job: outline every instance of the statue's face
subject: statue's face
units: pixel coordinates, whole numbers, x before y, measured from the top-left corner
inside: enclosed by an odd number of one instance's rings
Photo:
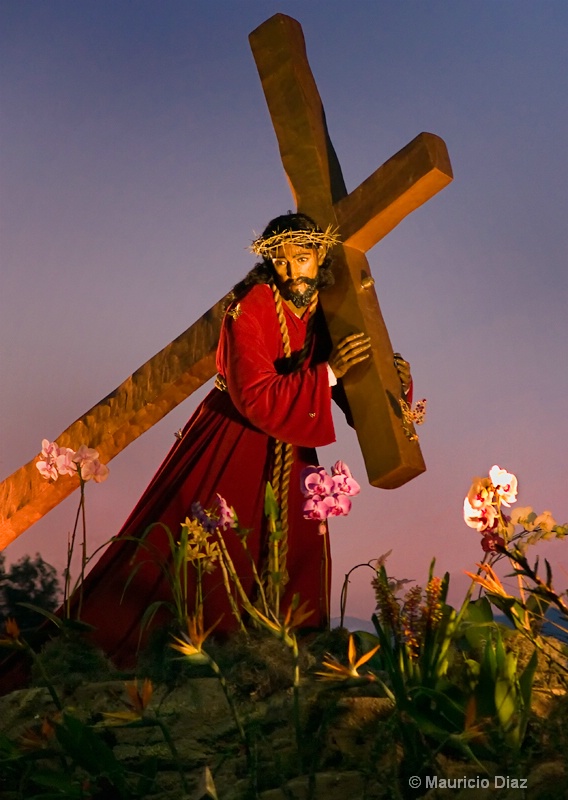
[[[325,253],[321,250],[308,246],[293,244],[284,244],[278,248],[271,260],[275,271],[275,277],[278,288],[285,299],[291,301],[296,307],[300,308],[308,305],[317,289],[317,277],[319,268],[325,257]]]

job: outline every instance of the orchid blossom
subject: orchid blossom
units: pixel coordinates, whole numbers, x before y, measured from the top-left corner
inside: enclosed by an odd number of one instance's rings
[[[59,454],[59,448],[55,442],[51,442],[47,439],[43,439],[42,442],[41,458],[36,462],[36,466],[41,475],[48,480],[56,481],[59,474],[57,467],[56,461]]]
[[[301,472],[301,489],[306,499],[303,505],[303,514],[305,518],[319,520],[318,532],[323,535],[326,531],[324,521],[331,516],[343,516],[348,515],[351,509],[351,501],[349,497],[360,493],[360,487],[353,477],[349,468],[343,461],[338,461],[331,467],[331,477],[322,466],[308,466]]]
[[[332,466],[331,471],[334,488],[334,493],[340,493],[345,495],[352,496],[359,494],[360,490],[360,485],[354,479],[348,466],[342,461],[338,461]]]
[[[502,469],[498,465],[494,465],[489,472],[489,476],[496,493],[502,504],[508,507],[516,501],[517,489],[517,480],[516,476]]]
[[[323,467],[317,466],[309,466],[304,469],[301,474],[301,486],[303,494],[308,497],[316,495],[324,497],[330,495],[334,490],[334,482]]]
[[[80,500],[74,528],[69,538],[63,602],[69,617],[71,608],[70,603],[72,593],[70,571],[76,533],[81,510],[83,534],[82,540],[81,571],[79,586],[78,618],[80,618],[82,603],[83,582],[87,563],[88,563],[85,512],[85,483],[91,479],[96,483],[101,483],[108,477],[109,471],[108,467],[100,462],[98,451],[82,443],[76,451],[43,438],[41,454],[36,462],[36,466],[42,477],[53,482],[61,475],[78,476],[80,485]]]
[[[480,507],[474,508],[466,496],[464,503],[464,520],[468,526],[474,528],[479,532],[491,530],[497,525],[497,511],[493,505],[485,505]]]
[[[36,466],[42,477],[53,482],[61,475],[74,475],[78,473],[80,478],[84,482],[92,479],[98,483],[104,481],[108,477],[109,469],[99,461],[99,454],[97,450],[90,448],[83,444],[75,451],[67,447],[61,447],[45,438],[42,442],[42,449],[40,458],[36,462]]]

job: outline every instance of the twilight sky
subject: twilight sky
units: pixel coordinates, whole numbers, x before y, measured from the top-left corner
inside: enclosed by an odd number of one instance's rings
[[[271,217],[289,210],[291,201],[247,35],[277,11],[295,17],[303,27],[309,58],[326,111],[329,129],[349,191],[423,130],[441,135],[448,146],[456,180],[402,223],[367,255],[392,342],[412,363],[417,397],[428,398],[427,423],[418,430],[428,472],[391,493],[365,485],[350,517],[333,522],[331,532],[334,563],[333,610],[336,614],[344,572],[391,549],[389,572],[424,583],[431,558],[437,557],[437,572],[452,571],[452,600],[460,598],[467,581],[461,573],[480,559],[479,535],[462,522],[462,503],[471,479],[496,463],[519,476],[519,504],[552,511],[560,523],[568,520],[567,444],[568,348],[567,189],[568,5],[562,0],[501,2],[490,0],[293,1],[91,0],[36,3],[0,0],[0,218],[2,382],[0,393],[0,480],[37,455],[44,437],[51,440],[205,312],[254,264],[247,244]],[[86,487],[91,548],[116,533],[207,387],[194,395],[111,462],[108,482]],[[75,494],[6,548],[8,561],[36,551],[61,570],[78,499]],[[365,473],[355,435],[337,415],[337,444],[318,451],[323,466],[343,458],[363,484]],[[374,606],[366,568],[353,577],[347,613],[368,618]],[[550,559],[558,586],[568,584],[568,542],[543,545],[538,552]]]

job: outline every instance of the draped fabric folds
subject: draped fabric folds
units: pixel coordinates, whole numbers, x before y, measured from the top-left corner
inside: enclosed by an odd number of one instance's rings
[[[246,543],[260,571],[266,554],[267,528],[264,513],[265,485],[270,476],[274,437],[295,444],[289,495],[289,523],[287,569],[290,577],[280,606],[285,610],[296,592],[302,602],[307,601],[313,613],[306,626],[323,628],[329,620],[329,551],[327,534],[319,535],[317,521],[303,519],[299,476],[304,466],[317,463],[314,447],[334,441],[330,392],[325,361],[329,346],[325,326],[318,312],[312,351],[299,370],[288,373],[272,291],[267,285],[257,285],[225,315],[216,361],[220,373],[225,376],[228,392],[214,388],[196,410],[115,540],[84,580],[82,619],[95,627],[93,639],[120,667],[131,667],[136,657],[142,615],[151,602],[170,599],[169,587],[157,563],[157,552],[167,557],[169,550],[164,524],[176,538],[195,500],[209,508],[218,492],[236,510],[240,526],[251,531]],[[235,627],[219,567],[204,579],[205,626],[217,624],[216,632],[231,632]],[[255,588],[248,558],[233,531],[224,532],[224,539],[247,593],[253,597]],[[293,355],[303,348],[307,322],[284,307]],[[152,551],[135,543],[149,526],[153,526],[144,541]],[[134,578],[124,590],[135,566]]]

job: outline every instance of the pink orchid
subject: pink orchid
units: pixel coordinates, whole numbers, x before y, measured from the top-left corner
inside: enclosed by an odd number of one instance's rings
[[[337,460],[331,468],[331,472],[332,476],[339,475],[343,475],[348,478],[352,477],[351,471],[347,464],[341,460]]]
[[[331,467],[332,478],[334,485],[334,493],[338,492],[350,496],[358,495],[360,491],[360,486],[357,481],[353,478],[352,474],[348,466],[343,461],[339,460]]]
[[[99,453],[97,450],[90,448],[83,444],[77,450],[73,459],[81,468],[85,462],[96,460],[99,458]]]
[[[41,458],[36,462],[36,467],[42,476],[43,477],[49,480],[55,481],[58,477],[58,472],[56,464],[56,460],[59,453],[59,449],[56,443],[43,438],[42,443]]]
[[[83,461],[81,468],[81,477],[85,482],[91,479],[97,483],[101,483],[108,477],[109,471],[108,467],[100,462],[98,459],[91,459]]]
[[[60,447],[54,442],[44,439],[42,445],[41,458],[36,462],[36,466],[41,475],[46,478],[55,481],[59,475],[74,475],[79,471],[83,481],[93,480],[98,483],[102,482],[108,477],[109,469],[98,461],[99,452],[82,444],[76,452],[67,447]]]
[[[500,498],[503,505],[507,506],[516,501],[517,491],[517,480],[516,476],[502,469],[498,465],[494,465],[488,473],[497,494]]]
[[[351,500],[344,494],[334,494],[330,499],[334,500],[334,505],[329,507],[328,516],[347,516],[351,510]]]
[[[215,500],[216,500],[218,517],[217,527],[221,529],[233,528],[237,527],[238,522],[234,509],[228,505],[227,501],[219,494],[217,492]]]
[[[315,495],[322,496],[330,495],[334,489],[334,484],[332,479],[323,467],[313,466],[308,466],[302,471],[300,479],[301,483],[301,488],[304,495],[308,497]]]
[[[306,499],[303,505],[304,518],[324,521],[330,516],[340,516],[349,514],[352,505],[348,497],[360,493],[360,487],[353,477],[349,468],[343,461],[337,461],[331,468],[332,474],[331,478],[323,467],[311,466],[304,469],[301,475],[301,489]],[[320,524],[318,533],[325,533],[326,528]]]
[[[496,526],[498,522],[497,513],[496,509],[492,505],[488,505],[475,509],[466,497],[464,503],[464,520],[468,526],[474,528],[480,532],[493,530]]]
[[[50,459],[55,460],[59,453],[59,447],[56,442],[51,442],[46,439],[42,439],[42,446],[41,455],[46,459]]]
[[[325,520],[330,514],[335,507],[335,499],[328,495],[324,496],[313,494],[305,500],[303,507],[304,517],[308,519]]]
[[[341,472],[333,473],[333,467],[332,469],[333,493],[339,493],[343,495],[354,496],[360,493],[360,486],[355,479],[345,473]]]
[[[56,467],[54,462],[50,462],[50,461],[46,459],[44,460],[38,460],[36,463],[36,467],[40,473],[45,479],[54,481],[57,480],[59,474]]]
[[[56,466],[60,475],[73,475],[77,473],[77,465],[74,460],[76,454],[71,448],[61,447],[59,449],[59,453],[56,459]]]

